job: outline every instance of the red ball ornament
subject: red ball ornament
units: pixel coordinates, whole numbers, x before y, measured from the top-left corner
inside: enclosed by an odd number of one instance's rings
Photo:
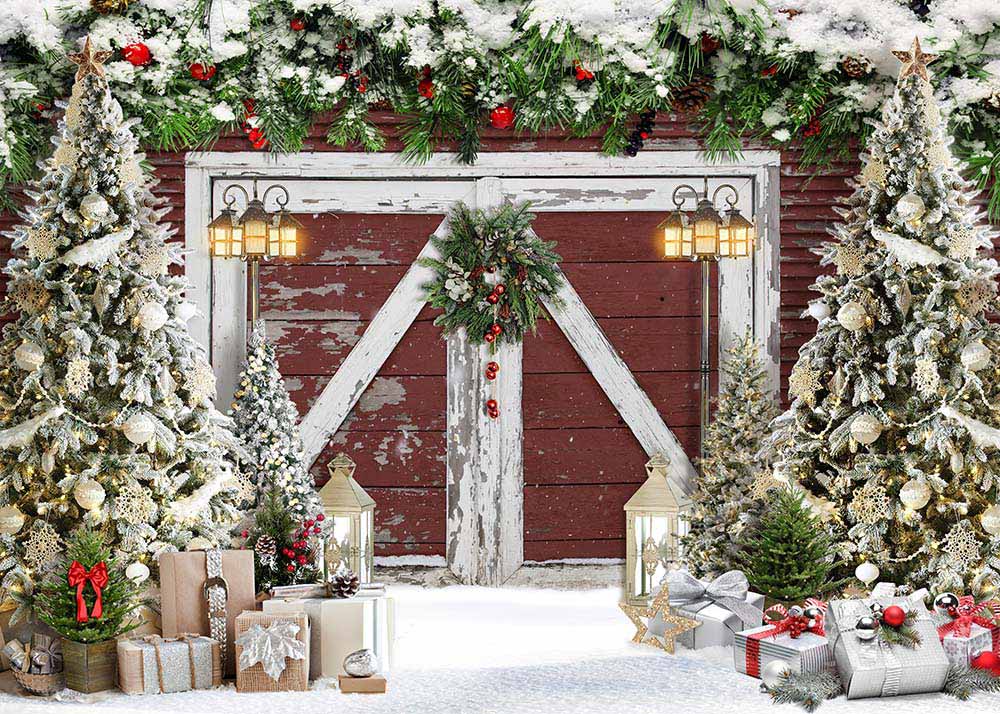
[[[491,125],[497,129],[507,129],[512,127],[514,123],[514,112],[512,108],[504,104],[493,109],[490,114]]]
[[[495,294],[490,294],[486,299],[488,303],[492,304],[496,304],[499,302],[499,298],[500,297]]]
[[[316,521],[321,522],[325,520],[325,515],[321,513],[316,516]]]
[[[293,564],[289,564],[286,568],[287,571],[290,572],[294,572],[295,570],[295,565]]]
[[[884,623],[892,627],[897,628],[904,624],[906,617],[906,613],[904,609],[897,605],[892,605],[885,608],[882,619]]]
[[[502,284],[497,284],[494,288],[494,292],[498,295],[502,295],[505,293],[506,289],[504,285]]]
[[[494,323],[490,329],[493,334],[497,336],[501,335],[503,331],[501,325]]]
[[[151,60],[151,53],[147,45],[141,42],[135,42],[123,47],[121,51],[123,58],[134,66],[139,67],[149,64]]]
[[[495,410],[488,410],[488,416],[492,419],[497,419],[499,416],[499,410],[497,409]]]
[[[264,136],[263,132],[260,128],[252,127],[247,131],[247,138],[252,142],[257,142],[261,140]]]
[[[296,32],[304,31],[306,25],[305,19],[298,17],[291,19],[289,23],[290,29]]]
[[[979,653],[971,659],[970,664],[972,668],[991,671],[995,675],[1000,676],[1000,656],[991,651],[987,650]]]
[[[485,374],[486,379],[490,381],[496,380],[497,376],[497,372],[487,371]]]
[[[189,67],[189,72],[192,78],[202,81],[206,79],[206,71],[204,66],[200,63],[192,63]]]
[[[418,87],[418,93],[423,97],[429,99],[433,98],[434,94],[434,85],[431,79],[428,77],[419,82]]]
[[[492,332],[487,332],[484,336],[483,338],[485,342],[489,343],[493,343],[495,341],[496,337]]]
[[[308,562],[306,556],[304,555],[299,555],[298,560],[299,564],[304,565]]]
[[[486,404],[487,408],[492,410],[498,408],[498,402],[494,399],[491,398],[486,401]]]
[[[498,363],[494,361],[490,361],[487,365],[487,369],[494,372],[498,371],[500,367]]]

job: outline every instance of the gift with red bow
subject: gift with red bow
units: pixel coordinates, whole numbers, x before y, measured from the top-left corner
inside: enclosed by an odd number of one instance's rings
[[[952,593],[943,593],[936,597],[934,603],[934,622],[937,626],[937,631],[946,655],[952,664],[969,665],[973,658],[984,652],[991,652],[1000,655],[1000,603],[994,600],[977,602],[974,597],[968,595],[959,597]]]
[[[738,633],[735,638],[734,660],[736,671],[759,678],[766,664],[776,660],[785,661],[794,672],[817,672],[826,670],[833,664],[824,628],[824,622],[827,609],[826,602],[812,598],[805,601],[804,605],[787,608],[776,604],[765,611],[765,625]]]

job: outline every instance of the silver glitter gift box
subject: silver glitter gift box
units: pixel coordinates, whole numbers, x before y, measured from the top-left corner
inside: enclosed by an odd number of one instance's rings
[[[117,647],[119,686],[126,694],[152,694],[188,691],[194,689],[206,689],[221,685],[222,678],[220,643],[212,638],[194,635],[187,635],[176,638],[163,638],[155,636],[119,641]]]
[[[681,634],[676,640],[691,650],[714,646],[733,646],[735,634],[745,629],[761,625],[763,620],[764,595],[750,592],[745,576],[739,571],[730,571],[711,581],[699,581],[685,571],[673,571],[667,575],[666,583],[670,593],[670,607],[674,614],[697,620],[700,626]],[[650,620],[649,627],[652,634],[662,634],[664,630],[663,618],[658,616]]]
[[[826,632],[844,688],[849,699],[903,695],[941,691],[946,679],[949,663],[938,636],[937,630],[922,600],[918,598],[880,596],[866,600],[834,600],[830,602],[825,625]],[[873,615],[872,606],[876,601],[884,607],[895,604],[915,614],[914,628],[920,636],[920,644],[912,649],[897,645],[888,645],[877,638],[865,641],[857,636],[856,625],[860,618]]]

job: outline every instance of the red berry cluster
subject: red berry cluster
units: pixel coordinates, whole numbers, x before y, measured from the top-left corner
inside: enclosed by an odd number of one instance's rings
[[[578,88],[584,90],[588,89],[595,79],[595,75],[584,67],[580,60],[575,60],[573,71]]]
[[[306,23],[304,19],[300,17],[295,17],[290,20],[289,25],[290,29],[296,32],[300,32],[306,29]]]
[[[282,548],[282,553],[290,561],[285,569],[291,573],[297,569],[308,565],[310,552],[307,539],[320,534],[322,530],[320,524],[326,517],[321,513],[314,518],[305,520],[299,530],[295,531],[292,537],[295,539],[290,546]]]
[[[492,398],[486,401],[487,413],[491,419],[495,419],[499,417],[499,409],[497,401]]]
[[[350,53],[351,47],[347,39],[343,39],[336,44],[337,53],[333,59],[340,76],[344,78],[346,84],[360,93],[363,94],[367,91],[368,77],[362,73],[359,69],[352,70],[353,59]]]
[[[487,365],[485,375],[488,381],[492,381],[497,378],[497,374],[499,370],[499,364],[494,361],[490,361]]]
[[[806,127],[802,131],[803,136],[810,137],[820,134],[822,127],[819,118],[813,118]]]
[[[761,70],[760,75],[765,78],[775,76],[779,69],[777,64],[773,64]]]
[[[431,76],[431,69],[429,65],[425,65],[422,71],[422,78],[418,85],[418,93],[423,97],[427,99],[433,98],[434,94],[434,85]]]
[[[204,65],[200,63],[192,63],[189,67],[189,72],[192,78],[199,81],[208,81],[212,79],[216,73],[216,67],[213,65]]]
[[[122,57],[134,66],[139,67],[147,65],[151,62],[151,52],[145,44],[141,42],[136,42],[124,46],[121,50]]]
[[[254,99],[247,99],[243,101],[246,112],[246,118],[243,125],[244,131],[253,148],[258,149],[266,148],[269,142],[263,131],[259,126],[259,118],[255,111]]]
[[[507,129],[512,127],[514,123],[514,112],[512,108],[506,105],[501,105],[494,108],[491,112],[490,117],[491,125],[497,129]]]
[[[502,334],[503,330],[500,324],[494,323],[484,335],[483,340],[488,343],[492,343]]]
[[[43,103],[39,102],[34,104],[34,109],[32,113],[33,119],[36,121],[44,121],[46,118],[44,113],[49,108]]]

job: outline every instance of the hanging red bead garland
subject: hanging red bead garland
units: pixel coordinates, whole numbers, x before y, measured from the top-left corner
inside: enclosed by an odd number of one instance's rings
[[[251,144],[254,149],[261,149],[266,148],[269,143],[264,132],[259,126],[260,122],[259,118],[255,110],[255,104],[253,99],[247,99],[243,101],[246,113],[243,128]]]

